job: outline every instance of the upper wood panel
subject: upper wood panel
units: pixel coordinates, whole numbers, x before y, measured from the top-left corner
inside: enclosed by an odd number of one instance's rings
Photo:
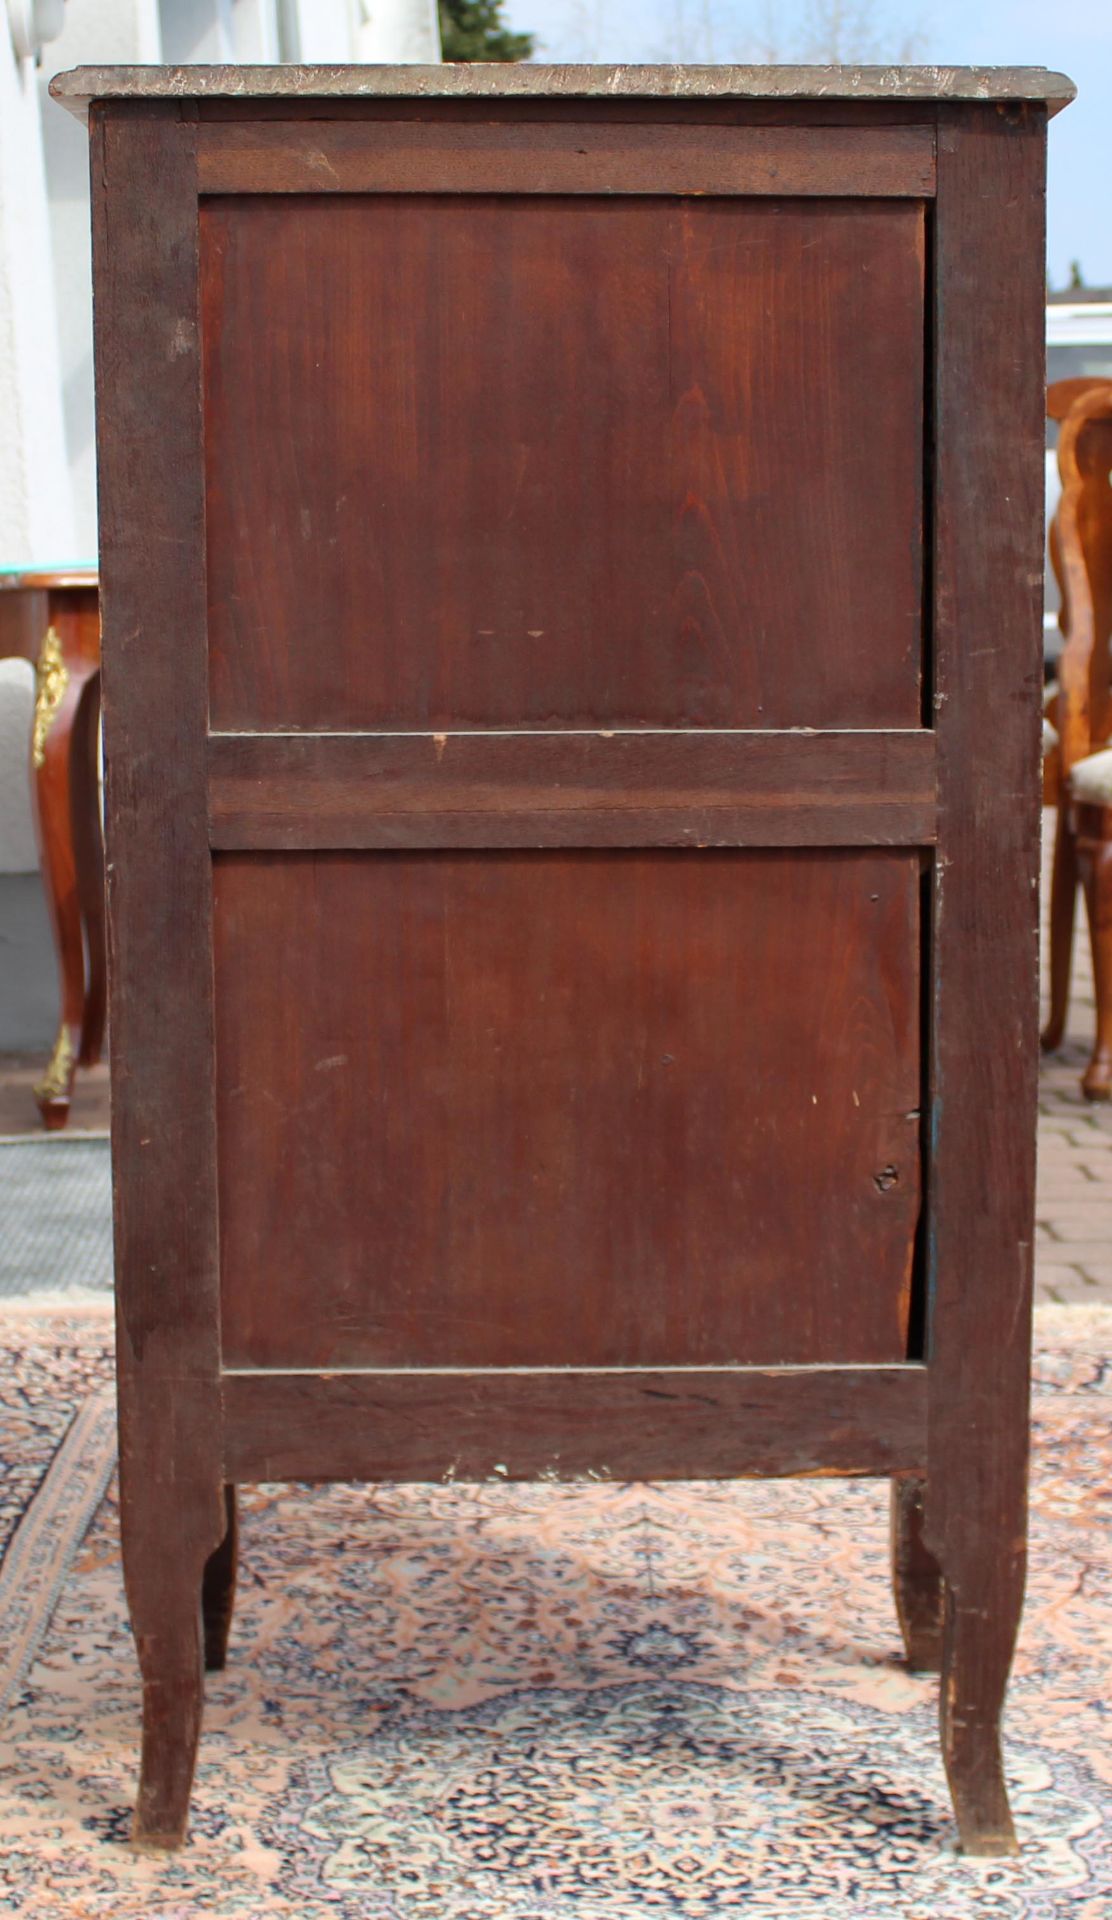
[[[208,201],[202,211],[211,702],[216,727],[453,727],[518,725],[917,726],[920,715],[923,207],[913,202],[292,196]]]

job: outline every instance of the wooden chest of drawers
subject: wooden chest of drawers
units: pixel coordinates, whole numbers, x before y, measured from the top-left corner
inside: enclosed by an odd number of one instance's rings
[[[124,1555],[146,1697],[137,1836],[170,1846],[182,1838],[200,1718],[202,1652],[222,1661],[234,1570],[234,1483],[256,1479],[857,1474],[893,1477],[896,1598],[910,1658],[942,1669],[942,1742],[965,1846],[985,1853],[1013,1845],[997,1729],[1023,1588],[1035,1052],[1045,120],[1070,87],[1048,74],[757,69],[203,69],[85,72],[54,84],[71,105],[92,102]]]

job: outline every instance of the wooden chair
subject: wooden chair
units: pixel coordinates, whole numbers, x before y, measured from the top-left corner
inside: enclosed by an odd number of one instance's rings
[[[1050,533],[1050,553],[1061,591],[1063,645],[1056,696],[1048,713],[1054,737],[1049,746],[1058,810],[1050,901],[1050,1013],[1042,1038],[1045,1050],[1058,1047],[1065,1031],[1076,895],[1079,880],[1085,893],[1092,946],[1097,1016],[1095,1050],[1081,1082],[1086,1098],[1106,1099],[1112,1096],[1112,749],[1112,483],[1112,382],[1076,380],[1057,383],[1048,390],[1048,416],[1062,420],[1058,459],[1063,491]]]
[[[1046,690],[1043,736],[1043,801],[1045,806],[1057,806],[1063,782],[1059,736],[1056,725],[1059,689],[1056,680]],[[1046,396],[1046,414],[1048,419],[1062,424],[1077,400],[1107,383],[1102,377],[1087,375],[1062,380],[1048,384]],[[1059,626],[1064,635],[1065,602],[1061,586],[1061,568],[1057,548],[1056,515],[1049,528],[1049,549],[1051,562],[1059,585],[1060,603]]]

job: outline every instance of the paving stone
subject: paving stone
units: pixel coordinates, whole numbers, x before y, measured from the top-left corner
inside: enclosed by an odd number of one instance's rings
[[[1053,1282],[1038,1281],[1038,1298],[1060,1305],[1092,1305],[1101,1303],[1104,1297],[1099,1286],[1088,1280],[1082,1275],[1076,1274],[1068,1278],[1059,1275]]]
[[[1110,1250],[1110,1257],[1106,1262],[1086,1261],[1081,1269],[1086,1280],[1096,1287],[1105,1289],[1109,1297],[1112,1298],[1112,1250]]]
[[[1075,1158],[1058,1167],[1042,1163],[1039,1167],[1039,1200],[1064,1200],[1068,1203],[1081,1200],[1099,1198],[1102,1181],[1085,1167],[1080,1166]]]
[[[1080,1269],[1106,1264],[1112,1256],[1112,1228],[1106,1236],[1086,1241],[1043,1240],[1039,1246],[1039,1250],[1051,1263],[1075,1265]],[[1112,1291],[1108,1296],[1112,1302]]]
[[[1079,1084],[1089,1057],[1095,1021],[1091,959],[1082,903],[1079,898],[1066,1035],[1060,1050],[1041,1057],[1038,1139],[1036,1298],[1070,1304],[1112,1301],[1112,1106],[1086,1102]],[[1047,958],[1045,933],[1054,814],[1044,813],[1042,920],[1044,978]]]
[[[1105,1247],[1105,1258],[1112,1258],[1112,1208],[1105,1206],[1080,1218],[1060,1213],[1043,1223],[1047,1239],[1063,1249],[1070,1248],[1061,1256],[1071,1262],[1080,1261],[1082,1256],[1071,1251],[1076,1246]]]

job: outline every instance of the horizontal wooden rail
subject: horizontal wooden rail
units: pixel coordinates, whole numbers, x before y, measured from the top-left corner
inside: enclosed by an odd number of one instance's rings
[[[415,733],[211,734],[209,741],[210,841],[217,850],[267,850],[563,847],[928,845],[935,839],[935,739],[929,731],[806,732],[633,730]]]
[[[804,128],[622,125],[587,123],[481,125],[369,121],[307,124],[294,141],[287,126],[262,122],[201,124],[197,133],[199,182],[202,193],[488,193],[931,197],[935,190],[935,135],[927,126]]]
[[[825,1473],[872,1477],[920,1469],[926,1454],[927,1369],[919,1364],[865,1367],[624,1369],[417,1370],[315,1372],[231,1370],[224,1373],[225,1475],[231,1481],[352,1478],[420,1481],[597,1477],[658,1480]]]

